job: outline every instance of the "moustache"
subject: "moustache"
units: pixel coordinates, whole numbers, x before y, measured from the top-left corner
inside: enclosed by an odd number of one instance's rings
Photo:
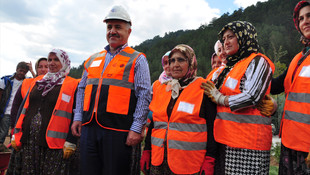
[[[118,37],[119,39],[119,35],[117,34],[111,34],[110,33],[109,38],[112,37]]]

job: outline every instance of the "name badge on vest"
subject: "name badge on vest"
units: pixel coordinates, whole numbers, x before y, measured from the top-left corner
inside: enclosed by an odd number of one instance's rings
[[[300,77],[308,77],[309,79],[310,75],[310,66],[303,66],[303,67],[299,74]]]
[[[238,82],[239,81],[230,77],[228,77],[227,82],[226,80],[225,86],[231,89],[235,89],[237,85]]]
[[[178,109],[177,107],[177,111],[180,111],[185,112],[191,114],[193,113],[194,107],[196,105],[185,102],[181,101],[179,104]]]
[[[95,60],[97,61],[93,61],[90,67],[96,67],[100,66],[100,65],[102,61],[103,60]]]
[[[68,103],[69,103],[69,102],[71,98],[72,97],[66,94],[62,93],[62,100]]]

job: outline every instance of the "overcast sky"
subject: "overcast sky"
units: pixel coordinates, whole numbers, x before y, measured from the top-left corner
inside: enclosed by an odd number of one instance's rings
[[[128,42],[130,46],[135,46],[148,39],[152,39],[156,35],[162,36],[166,33],[179,30],[196,29],[203,24],[208,24],[213,18],[218,17],[227,12],[231,13],[241,7],[245,8],[256,3],[258,1],[262,2],[267,0],[109,0],[22,0],[0,0],[0,76],[11,74],[15,72],[17,63],[21,61],[32,62],[33,66],[36,60],[41,57],[47,57],[47,54],[54,48],[64,49],[68,54],[71,60],[71,66],[77,67],[93,53],[101,51],[108,44],[105,37],[106,30],[106,26],[102,21],[113,5],[123,5],[130,15],[132,20],[132,32]],[[27,75],[32,76],[29,72]]]

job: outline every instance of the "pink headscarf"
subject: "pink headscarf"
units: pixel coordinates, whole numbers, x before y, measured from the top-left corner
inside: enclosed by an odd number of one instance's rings
[[[42,96],[44,96],[56,86],[54,85],[60,85],[62,84],[65,77],[69,74],[71,66],[70,68],[70,65],[71,61],[70,61],[68,56],[66,52],[60,49],[53,49],[48,55],[52,54],[50,53],[55,53],[57,57],[60,61],[62,65],[62,67],[59,71],[55,73],[51,73],[50,70],[44,76],[41,80],[37,81],[38,89],[39,90],[43,90]]]
[[[172,77],[167,75],[165,71],[165,70],[160,74],[159,79],[159,80],[161,83],[162,85],[165,81],[166,82],[172,79]],[[169,56],[170,52],[170,51],[166,52],[162,57],[162,65],[163,69],[165,65],[164,63],[164,59]]]

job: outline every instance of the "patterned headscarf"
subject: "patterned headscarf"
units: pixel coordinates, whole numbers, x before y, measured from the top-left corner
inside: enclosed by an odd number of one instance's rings
[[[172,79],[172,77],[168,75],[167,74],[165,71],[165,70],[160,74],[159,79],[159,80],[163,85],[163,83]],[[162,57],[162,67],[164,68],[165,65],[164,60],[167,56],[168,60],[170,58],[168,58],[171,51],[169,51],[165,53]]]
[[[226,59],[227,61],[225,68],[219,76],[216,83],[217,88],[221,87],[222,83],[230,69],[238,62],[243,59],[247,58],[249,56],[253,53],[257,53],[259,49],[259,47],[257,37],[257,33],[255,28],[251,23],[244,21],[235,21],[229,23],[222,28],[218,35],[221,42],[224,44],[223,39],[223,35],[226,30],[230,29],[236,36],[238,41],[239,47],[238,52],[233,55],[228,55]]]
[[[310,44],[310,39],[307,39],[302,33],[299,27],[299,13],[300,9],[301,9],[306,6],[310,5],[310,1],[308,0],[304,0],[297,3],[297,5],[295,7],[293,14],[293,18],[295,26],[298,31],[301,35],[300,41],[302,41],[300,42],[306,46],[309,46]]]
[[[69,74],[70,70],[70,63],[71,63],[68,56],[66,52],[60,49],[53,49],[48,55],[48,56],[52,53],[56,54],[57,57],[60,61],[62,65],[62,67],[59,71],[55,73],[51,73],[50,70],[44,76],[41,80],[37,81],[38,86],[38,90],[43,90],[42,96],[44,96],[56,86],[54,85],[58,85],[62,84],[65,77],[65,76]]]
[[[179,79],[174,79],[168,82],[168,85],[166,90],[168,91],[172,90],[172,98],[174,99],[178,97],[180,88],[181,89],[183,89],[196,78],[197,72],[197,63],[196,56],[193,49],[189,46],[184,44],[179,44],[172,49],[169,55],[169,65],[170,63],[170,59],[174,52],[178,51],[182,53],[186,58],[188,62],[188,71],[185,76]]]

